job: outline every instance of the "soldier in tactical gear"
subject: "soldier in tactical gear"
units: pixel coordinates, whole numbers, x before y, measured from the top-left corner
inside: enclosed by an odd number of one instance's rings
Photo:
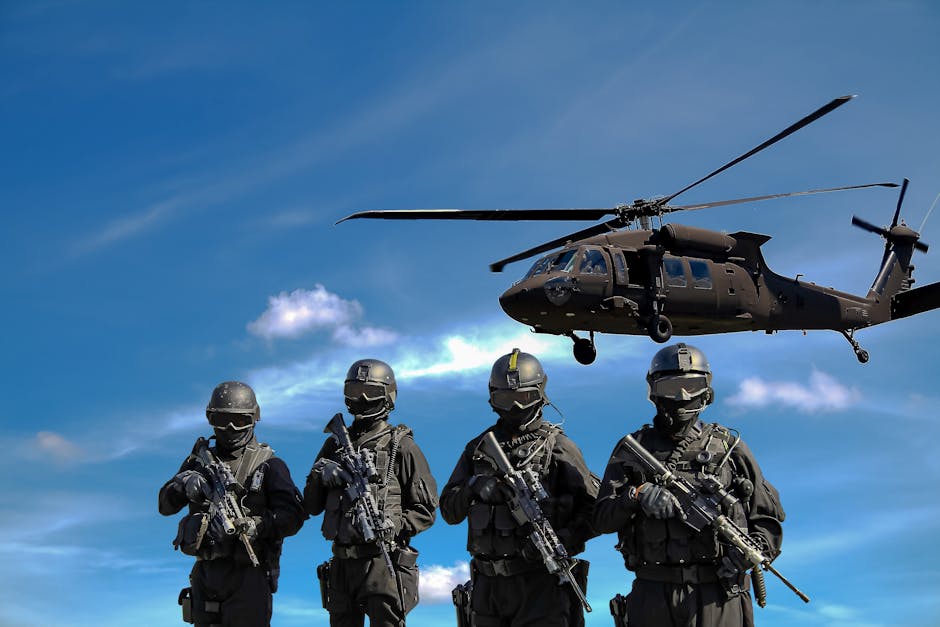
[[[749,591],[750,577],[744,572],[751,566],[742,560],[739,551],[721,540],[712,526],[697,532],[685,523],[677,497],[665,487],[652,482],[646,469],[620,440],[605,471],[594,512],[594,525],[600,533],[616,532],[627,569],[636,573],[631,593],[625,597],[618,595],[611,604],[617,626],[641,627],[684,626],[714,627],[753,626],[753,610]],[[762,548],[762,553],[772,559],[780,553],[784,515],[777,491],[764,477],[751,451],[733,430],[699,421],[699,414],[713,401],[712,374],[704,354],[697,348],[681,343],[662,348],[653,358],[647,377],[650,401],[657,407],[652,426],[647,425],[631,435],[669,470],[703,490],[705,476],[712,476],[739,501],[721,511]]]
[[[337,441],[329,437],[318,454],[304,489],[306,512],[315,516],[324,513],[322,531],[325,538],[333,542],[333,558],[318,568],[324,607],[329,611],[331,627],[361,627],[367,615],[372,627],[403,627],[407,613],[418,603],[417,551],[411,546],[410,539],[433,524],[437,503],[437,487],[426,460],[413,438],[412,431],[405,425],[390,426],[388,418],[395,405],[398,388],[390,365],[375,359],[363,359],[352,364],[346,376],[344,391],[346,406],[355,419],[348,432],[356,452],[368,451],[377,472],[369,487],[381,516],[393,527],[392,547],[388,552],[394,573],[390,573],[378,542],[367,542],[357,527],[347,489],[354,478],[343,465]]]
[[[174,546],[198,558],[190,574],[191,587],[182,590],[179,601],[184,610],[184,621],[202,626],[251,627],[269,625],[272,613],[272,594],[277,588],[280,556],[283,539],[298,532],[306,518],[300,493],[291,478],[287,466],[268,445],[256,441],[253,427],[260,419],[260,409],[252,389],[244,383],[230,381],[219,384],[214,390],[205,413],[215,433],[215,445],[211,447],[208,440],[200,438],[176,475],[159,490],[159,512],[164,515],[174,515],[187,505],[189,514],[181,520]],[[233,521],[214,499],[223,494],[240,516]],[[220,484],[214,483],[211,465],[221,469],[228,478]]]
[[[538,358],[515,349],[495,362],[489,380],[490,406],[499,417],[497,422],[467,444],[441,496],[441,516],[451,525],[468,519],[468,551],[472,554],[469,608],[464,607],[467,587],[460,585],[454,594],[461,626],[487,627],[520,626],[565,627],[583,625],[582,607],[569,586],[562,587],[558,577],[548,572],[538,552],[528,538],[528,530],[515,521],[507,504],[511,493],[508,486],[494,474],[494,467],[477,449],[487,432],[493,433],[511,463],[519,470],[529,469],[539,477],[548,496],[539,505],[568,554],[573,556],[583,551],[586,541],[596,534],[590,525],[591,509],[597,494],[598,480],[588,469],[578,448],[558,426],[543,420],[542,409],[549,402],[544,392],[547,378]],[[575,573],[582,589],[586,589],[587,562],[580,561]]]

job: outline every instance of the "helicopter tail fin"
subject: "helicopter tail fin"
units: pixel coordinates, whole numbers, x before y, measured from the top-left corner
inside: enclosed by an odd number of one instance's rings
[[[911,290],[899,292],[891,298],[891,320],[910,316],[934,309],[940,308],[940,282],[931,284]]]

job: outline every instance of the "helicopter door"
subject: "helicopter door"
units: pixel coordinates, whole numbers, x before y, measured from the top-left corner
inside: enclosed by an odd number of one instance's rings
[[[578,264],[578,285],[582,294],[590,298],[608,296],[610,291],[610,269],[611,265],[607,256],[601,248],[595,247],[583,247]]]

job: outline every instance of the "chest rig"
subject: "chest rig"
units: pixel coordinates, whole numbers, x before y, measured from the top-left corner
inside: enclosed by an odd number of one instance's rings
[[[475,501],[470,504],[468,515],[468,538],[467,549],[472,555],[494,558],[514,557],[520,554],[525,544],[527,532],[516,523],[507,505],[503,504],[489,504]],[[543,510],[554,526],[555,521],[551,520],[554,511],[551,485],[548,480],[556,438],[562,432],[558,426],[550,423],[544,423],[536,430],[500,444],[511,464],[518,470],[528,469],[538,475],[549,496],[542,504]],[[473,457],[474,474],[489,475],[495,474],[492,463],[480,454]]]
[[[717,424],[694,424],[689,433],[669,451],[652,451],[669,470],[698,487],[703,486],[704,475],[715,477],[722,487],[737,495],[741,502],[722,512],[743,528],[747,529],[746,508],[753,486],[736,466],[731,454],[740,439],[725,428]],[[676,518],[659,520],[637,513],[621,531],[619,548],[623,554],[627,567],[634,570],[643,565],[714,563],[721,557],[723,549],[714,530],[710,528],[697,532]],[[646,446],[656,433],[647,426],[638,434],[637,439]],[[632,476],[631,483],[653,480],[641,472]]]
[[[353,443],[357,450],[367,450],[372,457],[377,473],[377,480],[369,483],[368,487],[378,507],[391,521],[397,530],[402,527],[402,490],[398,475],[399,463],[399,451],[402,439],[412,433],[407,426],[399,424],[369,435]],[[327,497],[322,529],[325,538],[343,545],[363,544],[364,540],[355,527],[351,518],[352,504],[347,502],[341,490],[330,490]]]

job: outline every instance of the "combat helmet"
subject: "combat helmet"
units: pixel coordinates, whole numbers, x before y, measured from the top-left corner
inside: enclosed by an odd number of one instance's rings
[[[646,378],[649,388],[649,399],[661,413],[671,418],[684,422],[692,419],[714,400],[714,392],[711,386],[712,373],[704,353],[696,347],[681,342],[661,349],[654,355]]]
[[[545,392],[547,377],[539,360],[531,354],[522,352],[515,347],[512,352],[497,359],[492,368],[489,381],[489,402],[494,411],[515,430],[525,430],[540,414],[541,407],[548,402]]]
[[[214,388],[206,410],[206,416],[212,426],[216,428],[242,430],[251,427],[260,420],[260,409],[254,392],[251,387],[244,383],[236,381],[225,381]]]
[[[392,368],[385,362],[375,359],[362,359],[353,363],[347,372],[344,387],[344,396],[347,407],[357,419],[366,419],[382,417],[394,409],[397,393],[397,385]]]

